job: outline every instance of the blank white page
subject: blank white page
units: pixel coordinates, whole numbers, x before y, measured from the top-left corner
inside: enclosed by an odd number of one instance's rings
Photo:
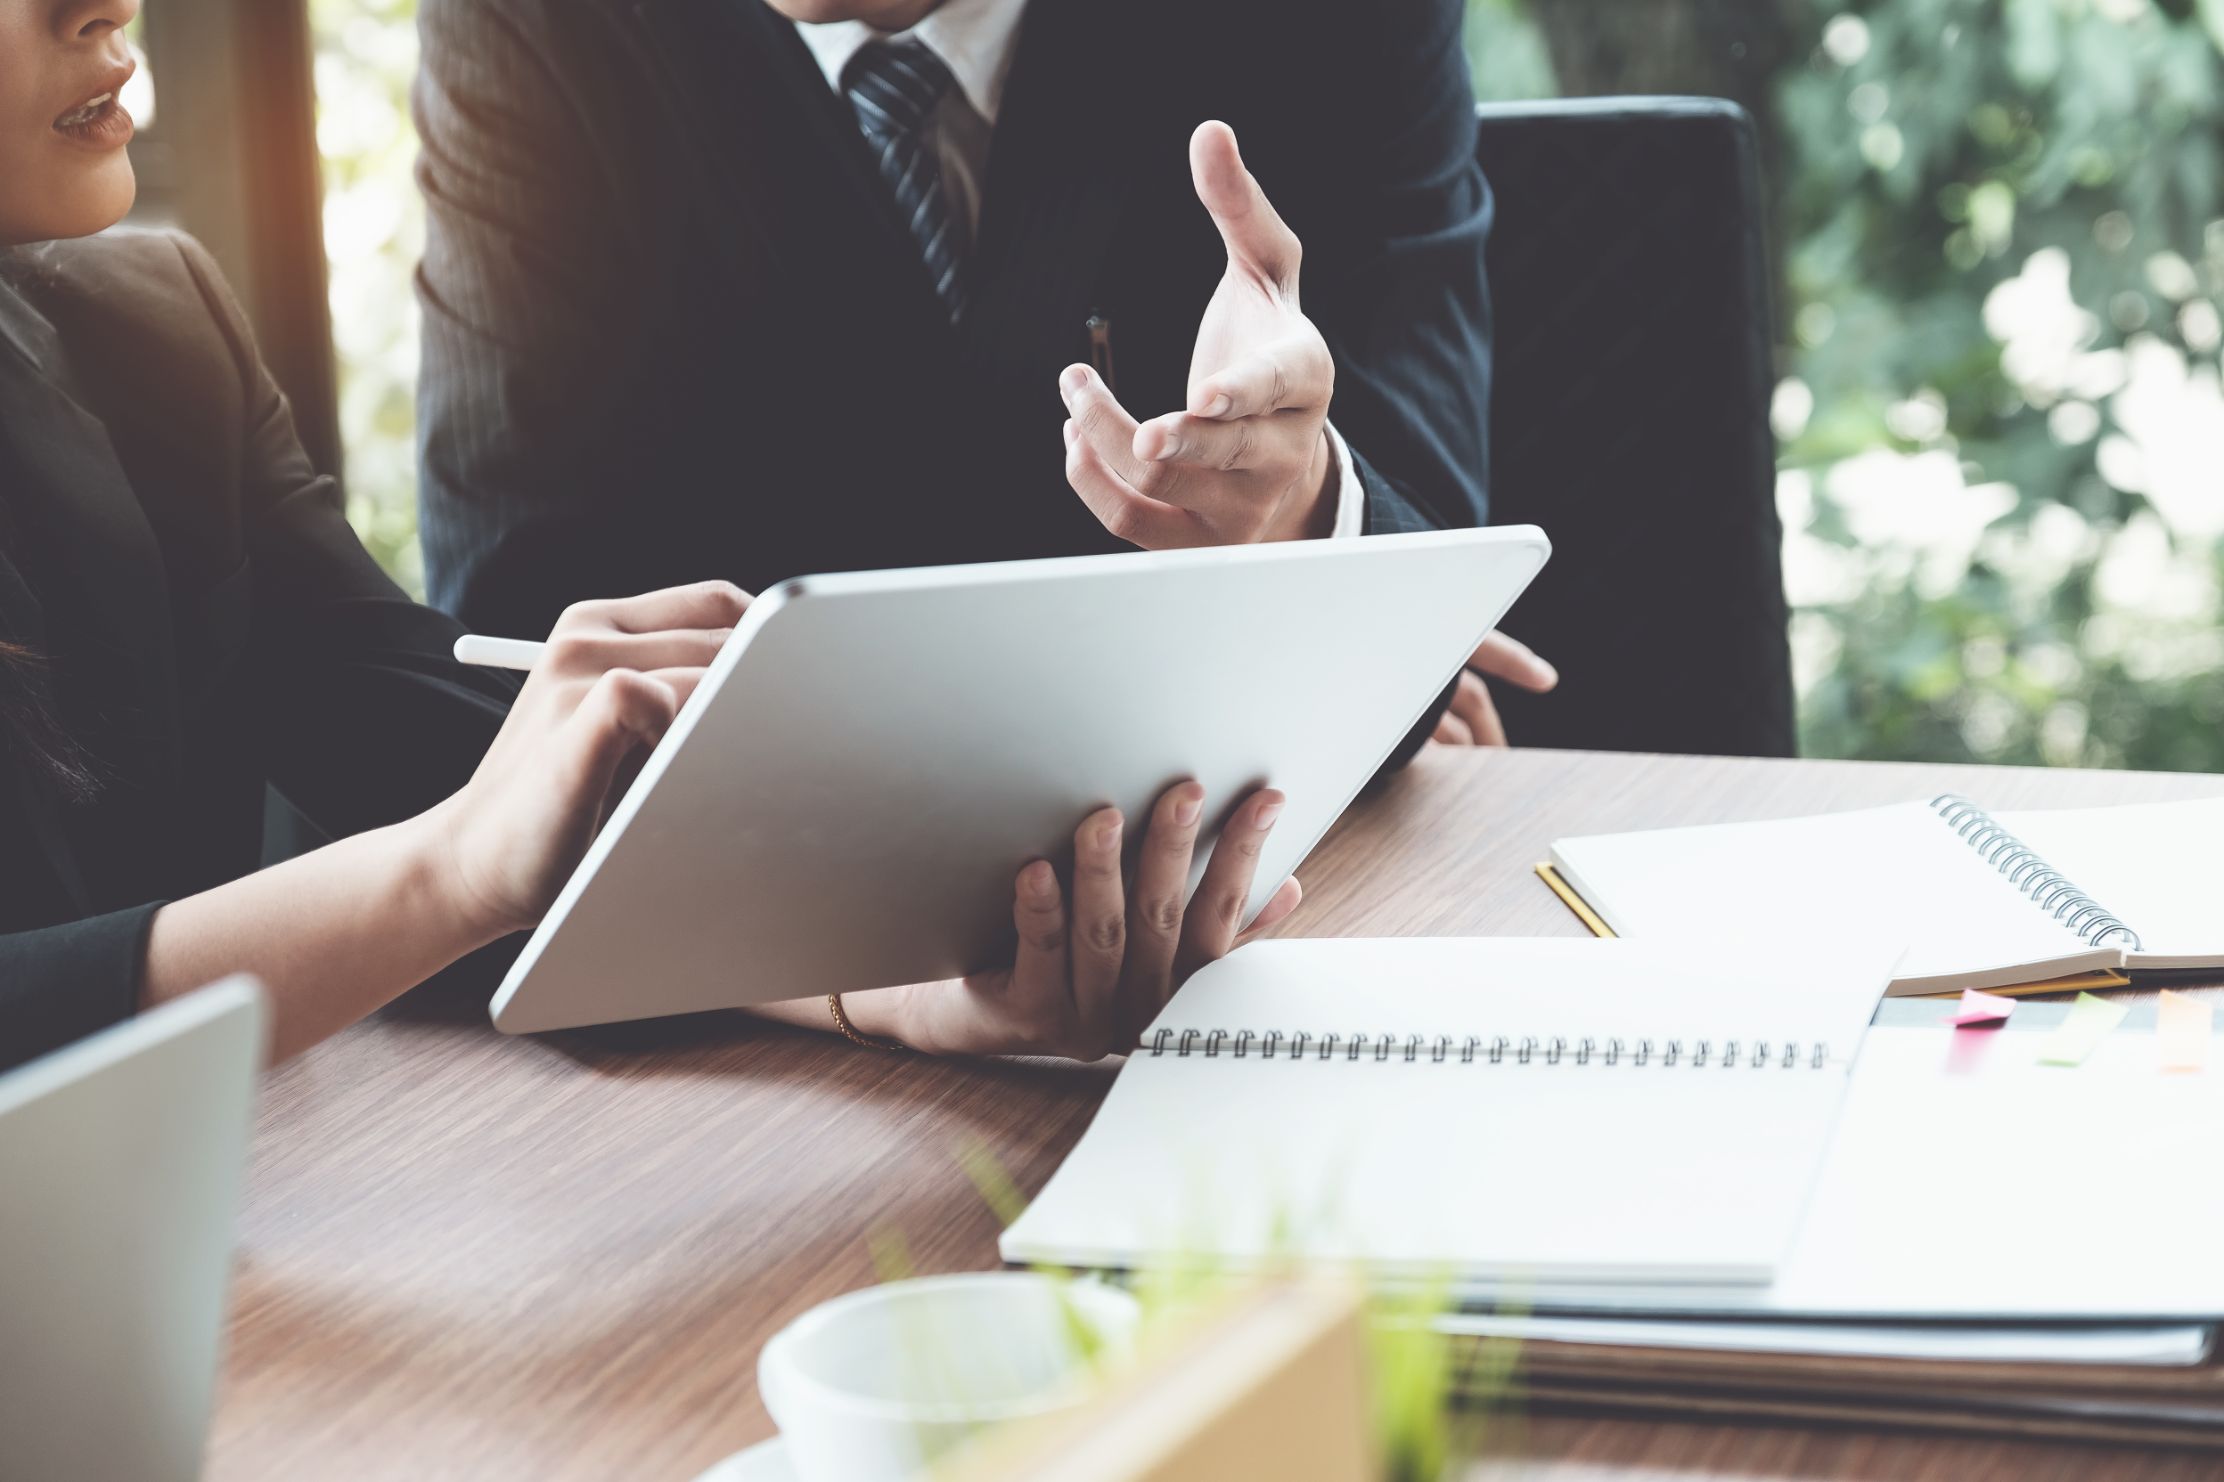
[[[1784,820],[1680,828],[1564,839],[1553,847],[1554,861],[1571,886],[1623,937],[1691,940],[1750,932],[1794,934],[1819,931],[1887,947],[1904,946],[1895,992],[2011,985],[2086,967],[2116,965],[2120,952],[2096,949],[2049,918],[1981,859],[1926,802]]]
[[[2200,966],[2224,962],[2224,798],[2090,809],[2021,811],[1996,815],[1996,820],[2101,905],[2139,933],[2141,945],[2133,967]]]
[[[1616,1287],[1470,1284],[1465,1295],[1548,1310],[1772,1315],[1870,1320],[2213,1321],[2224,1319],[2224,1073],[2163,1073],[2153,1032],[2117,1030],[2076,1068],[2040,1065],[2041,1031],[1958,1031],[1940,1027],[1874,1027],[1864,1041],[1840,1123],[1799,1235],[1773,1285]]]
[[[1133,1055],[1084,1139],[1003,1242],[1006,1259],[1117,1267],[1204,1259],[1246,1264],[1284,1255],[1353,1260],[1404,1273],[1591,1281],[1765,1282],[1788,1246],[1828,1137],[1852,1056],[1890,969],[1884,954],[1835,952],[1791,968],[1776,952],[1725,969],[1673,947],[1614,940],[1410,939],[1254,943],[1194,977],[1144,1037],[1193,1051]],[[1467,1038],[1537,1045],[1529,1058],[1465,1056]],[[1276,1033],[1281,1054],[1231,1054],[1232,1035]],[[1310,1038],[1301,1057],[1286,1047],[1300,1031]],[[1317,1048],[1329,1032],[1339,1040],[1326,1061]],[[1651,1041],[1648,1064],[1635,1063],[1638,1041]]]

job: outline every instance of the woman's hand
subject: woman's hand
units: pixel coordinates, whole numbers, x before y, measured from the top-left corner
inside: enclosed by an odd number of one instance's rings
[[[537,925],[576,866],[636,769],[667,729],[748,606],[749,596],[727,582],[710,582],[626,599],[580,603],[561,616],[498,736],[467,786],[430,813],[437,867],[455,903],[490,938]]]
[[[1183,979],[1235,946],[1261,849],[1285,802],[1282,793],[1263,789],[1244,800],[1223,830],[1202,881],[1185,911],[1184,896],[1205,801],[1201,785],[1190,781],[1171,788],[1156,801],[1141,848],[1132,900],[1123,887],[1120,811],[1105,808],[1085,819],[1075,833],[1073,879],[1063,886],[1051,865],[1038,859],[1020,871],[1015,884],[1014,918],[1020,939],[1013,967],[969,978],[845,996],[845,1008],[860,1032],[892,1039],[928,1053],[1054,1055],[1090,1061],[1128,1049]],[[1302,895],[1294,877],[1285,881],[1252,925],[1253,934],[1289,916]]]

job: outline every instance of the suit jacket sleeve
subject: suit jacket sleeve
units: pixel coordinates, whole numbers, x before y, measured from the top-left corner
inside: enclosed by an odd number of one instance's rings
[[[255,585],[246,661],[271,783],[321,831],[336,837],[394,823],[431,807],[467,782],[501,725],[516,689],[509,677],[455,663],[451,649],[462,628],[451,619],[412,600],[378,567],[346,521],[335,481],[317,474],[296,435],[289,407],[258,355],[243,315],[201,247],[179,237],[180,248],[242,379],[246,417],[242,437],[240,515]]]
[[[1483,258],[1492,218],[1492,197],[1475,159],[1474,94],[1462,44],[1463,7],[1455,0],[1386,0],[1362,8],[1319,7],[1313,54],[1327,62],[1310,95],[1327,99],[1301,169],[1334,182],[1332,191],[1307,193],[1307,219],[1291,223],[1306,243],[1303,295],[1336,360],[1337,382],[1331,416],[1351,447],[1366,496],[1366,534],[1475,526],[1485,522],[1491,314]]]
[[[619,462],[627,440],[610,436],[610,427],[654,425],[635,404],[644,302],[657,291],[640,266],[639,224],[611,184],[624,170],[604,166],[611,135],[642,110],[593,59],[621,42],[596,33],[601,7],[487,0],[424,0],[420,13],[423,59],[413,98],[422,147],[417,174],[428,208],[428,240],[417,283],[424,325],[419,399],[423,535],[431,600],[482,632],[514,637],[542,637],[567,603],[606,594],[613,552],[586,528],[600,497],[639,476]]]
[[[142,980],[146,937],[159,903],[153,903],[34,931],[0,933],[0,1072],[130,1017],[137,1009]]]

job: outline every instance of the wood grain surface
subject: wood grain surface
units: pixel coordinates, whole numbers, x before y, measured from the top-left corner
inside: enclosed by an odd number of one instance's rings
[[[754,1365],[764,1339],[814,1303],[876,1280],[871,1241],[900,1240],[920,1273],[993,1267],[997,1223],[960,1167],[964,1149],[985,1147],[1031,1194],[1073,1144],[1110,1082],[1114,1066],[933,1062],[712,1016],[521,1041],[494,1034],[480,1004],[418,998],[344,1034],[268,1077],[260,1115],[209,1474],[216,1479],[686,1479],[771,1431],[755,1394]],[[1412,769],[1357,805],[1302,870],[1308,899],[1285,935],[1582,934],[1530,871],[1556,836],[1582,832],[1787,815],[1961,791],[1997,808],[2152,801],[2224,794],[2224,777],[1431,749]],[[1780,1427],[1648,1423],[1541,1415],[1497,1428],[1473,1478],[2175,1479],[2219,1476],[2215,1457]]]

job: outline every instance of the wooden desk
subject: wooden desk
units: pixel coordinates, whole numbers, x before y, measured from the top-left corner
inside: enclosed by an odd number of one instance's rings
[[[340,1037],[270,1077],[262,1106],[211,1475],[217,1479],[684,1479],[771,1430],[755,1394],[754,1365],[763,1339],[810,1305],[876,1279],[867,1239],[900,1236],[921,1273],[993,1267],[997,1225],[958,1165],[961,1147],[983,1145],[1032,1193],[1076,1139],[1112,1077],[1110,1066],[942,1063],[862,1052],[831,1038],[742,1027],[722,1016],[531,1041],[498,1037],[475,1006],[410,1004]],[[2224,794],[2224,778],[1515,752],[1431,755],[1352,813],[1309,862],[1299,934],[1581,934],[1576,922],[1530,873],[1556,835],[1693,821],[1761,818],[1962,790],[1998,807],[2152,801]],[[1521,1427],[1514,1454],[1476,1465],[1476,1477],[2191,1479],[2219,1474],[2214,1458],[1877,1434],[1534,1416]]]

